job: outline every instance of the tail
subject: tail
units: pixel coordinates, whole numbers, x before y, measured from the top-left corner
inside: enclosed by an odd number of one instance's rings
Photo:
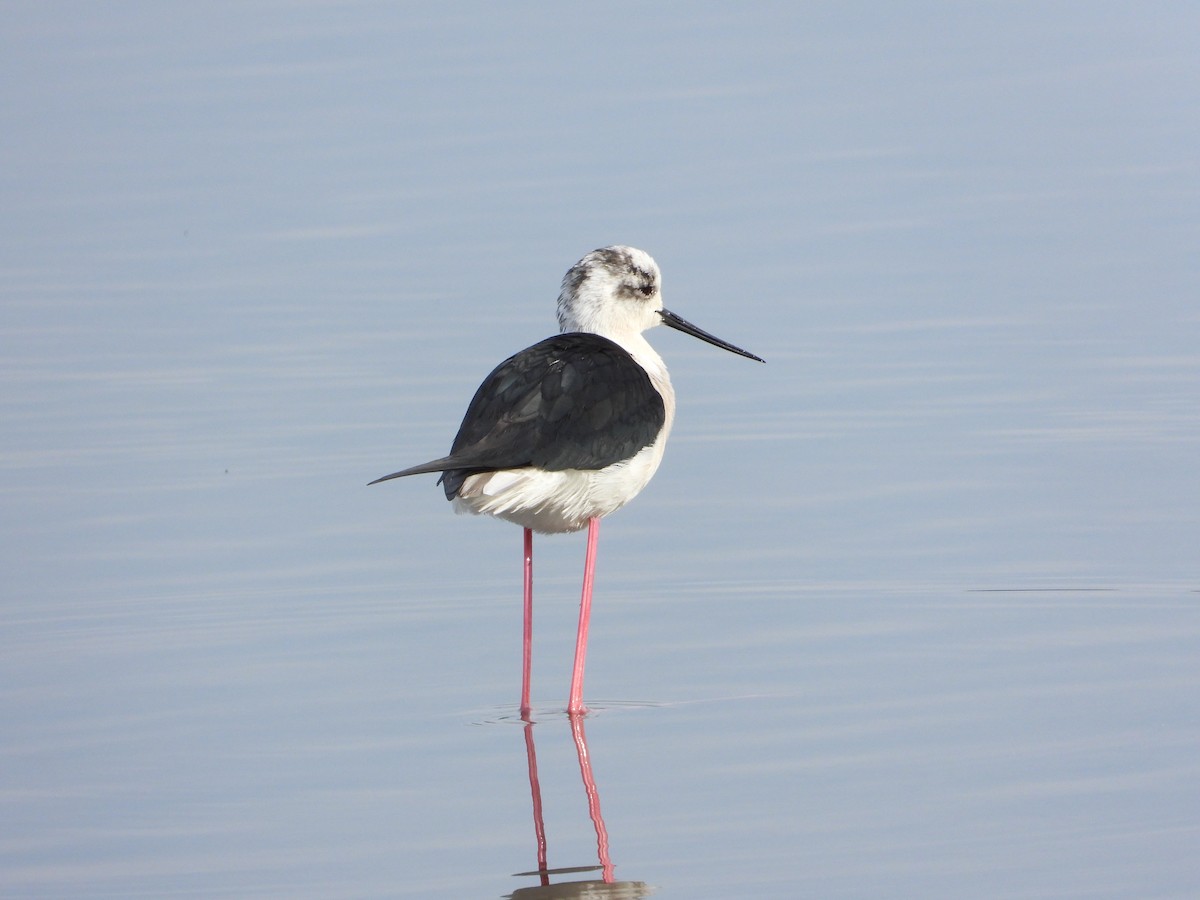
[[[420,474],[439,473],[453,468],[456,461],[453,457],[445,457],[386,475],[368,483],[368,486],[401,477]]]

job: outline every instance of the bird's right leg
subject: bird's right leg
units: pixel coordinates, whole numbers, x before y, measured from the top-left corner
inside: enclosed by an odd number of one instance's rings
[[[530,713],[532,643],[532,555],[533,533],[531,529],[525,527],[524,534],[523,573],[524,577],[523,610],[523,661],[521,702],[520,713],[522,718],[528,720]]]

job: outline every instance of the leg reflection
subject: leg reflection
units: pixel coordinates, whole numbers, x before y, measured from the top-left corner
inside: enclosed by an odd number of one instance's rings
[[[547,848],[543,816],[541,791],[537,770],[536,751],[533,734],[534,723],[527,718],[524,728],[530,786],[531,791],[534,823],[537,847],[538,872],[542,885],[549,885],[549,874],[547,870]]]
[[[584,716],[568,716],[588,805],[588,813],[596,832],[598,865],[549,868],[542,798],[534,737],[534,722],[525,714],[524,734],[536,840],[538,867],[534,871],[517,873],[518,877],[537,876],[539,884],[518,889],[506,896],[511,900],[566,900],[570,898],[590,898],[594,900],[637,900],[649,896],[651,889],[644,882],[616,881],[609,851],[609,835],[601,812],[598,788],[595,782],[584,726]],[[600,880],[550,882],[551,876],[598,871],[602,874]]]
[[[599,797],[592,770],[585,734],[584,717],[580,715],[571,715],[570,719],[572,734],[576,748],[582,777],[588,801],[588,811],[596,832],[597,839],[598,857],[601,864],[603,881],[610,884],[613,880],[613,866],[609,854],[609,842],[607,830],[601,813]]]

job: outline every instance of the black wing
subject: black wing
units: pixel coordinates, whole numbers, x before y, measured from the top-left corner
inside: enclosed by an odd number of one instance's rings
[[[378,480],[441,470],[447,499],[454,499],[468,475],[529,465],[553,471],[575,468],[598,469],[629,458],[654,441],[665,422],[664,402],[647,375],[627,351],[609,339],[591,333],[570,333],[548,338],[505,360],[481,384],[470,404],[449,455]]]

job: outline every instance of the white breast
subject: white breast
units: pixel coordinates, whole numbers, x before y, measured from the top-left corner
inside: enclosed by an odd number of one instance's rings
[[[628,459],[597,470],[570,469],[550,472],[533,466],[472,475],[466,479],[453,503],[456,512],[491,515],[542,533],[560,533],[577,531],[586,527],[589,518],[606,516],[632,500],[646,485],[659,467],[673,421],[675,406],[674,392],[662,361],[644,340],[640,342],[653,358],[638,360],[646,369],[654,386],[663,398],[665,415],[663,427],[655,441]]]

